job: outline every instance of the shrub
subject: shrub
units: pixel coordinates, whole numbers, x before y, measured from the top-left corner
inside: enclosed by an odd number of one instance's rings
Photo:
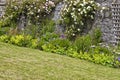
[[[48,15],[52,12],[52,10],[55,6],[54,2],[53,2],[49,0],[21,0],[23,1],[15,0],[10,0],[7,5],[6,7],[5,14],[3,17],[2,21],[1,19],[1,23],[4,23],[0,25],[2,26],[11,25],[9,24],[14,23],[18,24],[17,23],[21,20],[21,17],[23,17],[27,20],[26,21],[25,23],[29,22],[33,24],[35,24],[39,23]]]
[[[0,27],[0,36],[1,36],[8,33],[8,32],[10,28],[8,27]]]
[[[59,34],[57,34],[53,32],[54,33],[47,32],[41,36],[38,44],[38,48],[42,50],[43,50],[43,46],[42,48],[43,45],[48,43],[55,39],[59,38]]]
[[[36,48],[34,49],[38,48],[38,39],[32,39],[27,46],[31,48]]]
[[[10,41],[10,37],[7,35],[4,35],[0,36],[0,41],[3,42],[8,43]]]
[[[32,25],[27,25],[24,30],[20,31],[20,34],[30,35],[34,38],[36,38],[40,36],[41,29],[40,31],[41,26],[40,25],[36,25],[30,24]]]
[[[71,46],[71,42],[67,39],[63,39],[57,38],[59,39],[52,40],[50,43],[57,47],[61,47],[65,49],[67,49]]]
[[[54,33],[47,32],[41,36],[41,39],[45,41],[45,42],[49,42],[57,38],[59,38],[59,34],[57,34],[53,32]]]
[[[100,29],[98,28],[97,28],[93,30],[92,35],[92,42],[94,45],[98,45],[97,44],[102,42],[102,33]]]
[[[45,20],[41,23],[41,29],[40,34],[42,35],[46,33],[47,32],[51,33],[55,31],[55,22],[53,20],[47,19]]]
[[[81,51],[83,52],[81,53],[87,52],[85,51],[89,51],[91,44],[91,37],[89,35],[85,35],[87,36],[84,36],[76,38],[74,45],[78,53]]]
[[[55,38],[57,39],[53,39],[48,42],[46,42],[46,43],[42,45],[42,49],[45,51],[47,51],[60,54],[65,54],[65,51],[69,49],[68,48],[71,46],[71,42],[67,39]]]
[[[10,39],[10,43],[20,46],[25,46],[24,41],[24,36],[22,35],[15,35],[17,36],[12,36]]]
[[[97,3],[93,0],[65,0],[65,7],[63,8],[62,15],[62,21],[64,25],[65,23],[66,33],[67,33],[69,37],[73,37],[76,36],[80,34],[80,32],[83,33],[85,29],[88,29],[87,25],[88,27],[92,22],[90,22],[94,20],[95,11],[98,9],[99,5],[98,7],[98,3]],[[88,24],[89,22],[90,24]]]
[[[114,57],[103,53],[101,54],[94,54],[92,55],[93,59],[93,62],[96,63],[104,65],[108,65],[111,66],[113,65],[113,61]]]

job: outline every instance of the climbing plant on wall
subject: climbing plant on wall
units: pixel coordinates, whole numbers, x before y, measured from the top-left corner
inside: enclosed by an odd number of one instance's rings
[[[10,25],[11,21],[13,23],[18,23],[20,20],[21,16],[24,16],[29,22],[33,24],[40,23],[42,20],[43,19],[52,12],[52,10],[55,6],[54,2],[53,2],[49,0],[20,0],[22,1],[16,0],[10,0],[7,5],[6,8],[5,14],[2,19],[4,21],[1,21],[2,26],[9,25]]]
[[[68,35],[68,37],[74,37],[78,35],[79,35],[79,34],[84,32],[84,29],[87,29],[88,24],[86,23],[91,22],[95,19],[94,18],[95,13],[99,6],[100,5],[93,0],[65,0],[65,5],[62,11],[62,21],[64,25],[65,23],[66,32]]]

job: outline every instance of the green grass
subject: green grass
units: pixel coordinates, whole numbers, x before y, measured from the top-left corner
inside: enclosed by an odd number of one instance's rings
[[[37,50],[32,49],[24,48],[19,47],[8,44],[2,43],[0,41],[0,80],[120,80],[120,69],[117,69],[104,66],[99,65],[89,62],[82,60],[77,59],[68,57],[66,56],[50,53],[44,52]]]

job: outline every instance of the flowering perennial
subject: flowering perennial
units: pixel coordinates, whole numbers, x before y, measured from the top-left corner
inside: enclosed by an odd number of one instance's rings
[[[47,1],[43,0],[42,1],[40,0],[21,0],[23,1],[15,0],[10,0],[10,3],[9,1],[6,8],[5,15],[3,17],[6,21],[6,19],[14,22],[19,22],[19,21],[21,17],[22,16],[23,16],[32,23],[38,23],[48,15],[52,12],[52,10],[55,6],[54,2],[50,0],[45,0]]]
[[[70,0],[65,0],[65,4],[67,4],[63,7],[65,8],[63,9],[61,14],[62,16],[62,21],[65,25],[66,24],[67,31],[66,32],[71,36],[76,36],[76,34],[78,34],[83,31],[83,27],[87,27],[84,25],[86,25],[88,20],[90,21],[92,20],[93,22],[94,16],[96,11],[100,5],[94,1],[92,0],[72,0],[68,1]]]

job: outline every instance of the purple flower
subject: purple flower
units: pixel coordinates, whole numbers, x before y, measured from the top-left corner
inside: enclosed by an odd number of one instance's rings
[[[118,61],[120,61],[120,57],[118,57]]]
[[[64,39],[66,37],[64,36],[66,35],[62,34],[61,33],[60,38]]]

